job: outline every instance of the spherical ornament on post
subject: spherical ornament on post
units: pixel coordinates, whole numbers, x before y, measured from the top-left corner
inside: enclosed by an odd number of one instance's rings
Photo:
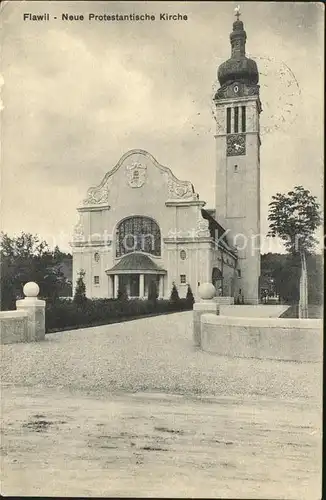
[[[29,282],[24,285],[23,290],[25,297],[32,298],[36,298],[38,295],[40,290],[38,285],[34,282]]]
[[[199,286],[198,290],[199,296],[202,300],[210,300],[214,298],[216,294],[216,290],[213,284],[211,283],[203,283]]]

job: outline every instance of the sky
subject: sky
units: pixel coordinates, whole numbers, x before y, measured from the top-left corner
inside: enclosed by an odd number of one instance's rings
[[[179,179],[191,181],[208,208],[214,208],[215,158],[214,127],[212,98],[219,64],[230,57],[229,35],[232,30],[236,2],[74,2],[10,1],[1,5],[1,51],[0,58],[2,110],[1,119],[1,229],[11,235],[25,231],[38,234],[52,245],[57,244],[63,250],[69,250],[73,227],[78,218],[76,210],[89,187],[98,185],[106,173],[113,168],[124,153],[133,148],[147,150],[162,164],[170,168]],[[302,185],[321,201],[323,197],[323,149],[324,9],[321,3],[269,2],[243,2],[240,6],[247,35],[246,49],[250,57],[256,60],[260,74],[262,111],[261,118],[261,224],[262,236],[268,232],[268,204],[275,192],[286,192],[296,185]],[[158,15],[162,12],[187,14],[188,21],[122,22],[88,22],[87,14],[146,13]],[[23,21],[23,13],[50,14],[51,21]],[[263,245],[262,252],[283,250],[280,245],[267,239]],[[85,22],[61,20],[61,13],[86,16]]]

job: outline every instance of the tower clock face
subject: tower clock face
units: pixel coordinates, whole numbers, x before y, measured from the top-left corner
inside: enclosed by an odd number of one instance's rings
[[[245,155],[246,153],[246,143],[245,141],[246,139],[244,134],[231,134],[227,135],[226,140],[227,156],[234,156]]]

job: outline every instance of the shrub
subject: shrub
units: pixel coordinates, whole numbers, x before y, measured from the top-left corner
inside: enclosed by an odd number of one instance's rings
[[[186,299],[189,305],[189,307],[193,307],[193,305],[195,301],[192,290],[190,285],[188,284]]]
[[[177,288],[174,282],[173,284],[170,297],[170,302],[173,304],[177,304],[180,299]]]
[[[131,299],[127,302],[115,299],[98,299],[94,300],[86,299],[82,308],[74,302],[59,302],[47,304],[45,317],[46,327],[46,332],[58,330],[87,327],[113,323],[131,318],[135,318],[152,314],[162,314],[170,312],[184,311],[191,309],[187,299],[181,299],[177,302],[173,303],[167,300],[160,300],[154,305],[150,300]]]
[[[80,270],[76,284],[75,292],[73,300],[74,300],[75,304],[81,307],[84,305],[87,300],[86,295],[86,287],[84,281],[85,271],[81,270]]]

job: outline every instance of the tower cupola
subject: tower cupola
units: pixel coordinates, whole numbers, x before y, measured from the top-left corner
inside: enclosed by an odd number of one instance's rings
[[[256,86],[258,94],[258,87],[259,75],[256,62],[246,56],[245,47],[247,37],[243,22],[239,20],[240,12],[239,8],[235,8],[237,20],[233,24],[233,30],[230,35],[231,49],[231,57],[219,66],[217,75],[221,88],[224,88],[236,82],[249,87]],[[219,98],[218,92],[216,98]]]

